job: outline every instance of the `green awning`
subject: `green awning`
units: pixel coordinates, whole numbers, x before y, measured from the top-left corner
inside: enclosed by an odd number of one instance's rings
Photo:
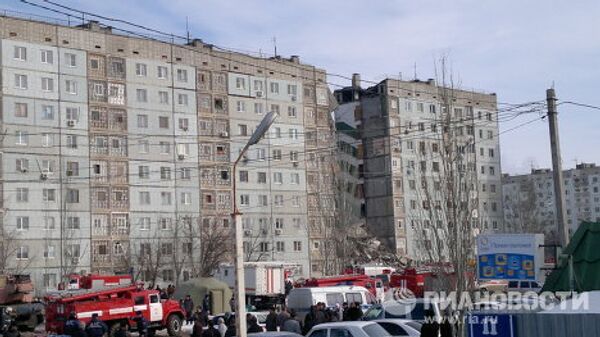
[[[573,264],[575,291],[580,292],[587,291],[600,290],[600,223],[583,222],[573,235],[564,253],[572,258]],[[568,263],[566,259],[561,259],[558,269],[554,270],[547,278],[542,291],[569,291]]]

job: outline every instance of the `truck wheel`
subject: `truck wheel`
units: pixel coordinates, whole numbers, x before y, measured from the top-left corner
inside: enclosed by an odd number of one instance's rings
[[[169,336],[173,337],[177,336],[181,333],[182,323],[182,319],[177,315],[173,314],[168,317],[167,322],[167,331],[169,335]]]

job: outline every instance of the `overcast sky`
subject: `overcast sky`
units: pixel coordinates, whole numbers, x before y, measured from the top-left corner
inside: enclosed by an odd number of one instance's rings
[[[561,1],[467,0],[419,0],[415,1],[385,0],[128,0],[76,1],[53,0],[79,9],[129,20],[185,36],[186,15],[192,36],[217,45],[248,51],[273,53],[273,37],[276,37],[278,53],[283,56],[300,55],[302,62],[313,64],[332,73],[347,75],[357,72],[365,79],[378,81],[386,77],[412,79],[416,62],[417,76],[422,79],[433,77],[433,62],[446,55],[463,87],[497,93],[499,102],[520,103],[545,99],[545,89],[554,84],[559,99],[600,106],[600,0]],[[561,105],[559,111],[560,131],[564,168],[574,167],[575,162],[600,162],[600,111]],[[550,154],[547,123],[541,120],[501,135],[502,169],[504,173],[525,173],[532,167],[550,167]],[[16,0],[0,0],[2,8],[34,13],[43,12]],[[500,126],[503,131],[532,119],[537,115],[528,114]],[[345,85],[350,84],[342,78],[329,77],[330,82]]]

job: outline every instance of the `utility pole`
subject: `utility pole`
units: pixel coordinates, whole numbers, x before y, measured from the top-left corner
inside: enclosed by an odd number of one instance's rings
[[[557,99],[555,94],[555,90],[552,88],[546,90],[549,127],[553,172],[555,202],[557,210],[558,232],[560,236],[562,249],[564,250],[568,244],[569,240],[569,230],[567,225],[563,175],[562,171],[560,147],[558,127],[556,103]]]

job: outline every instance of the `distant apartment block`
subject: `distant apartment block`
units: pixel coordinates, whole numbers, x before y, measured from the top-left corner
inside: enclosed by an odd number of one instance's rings
[[[394,253],[418,260],[426,259],[424,252],[432,247],[432,231],[440,230],[447,225],[446,215],[442,215],[445,203],[458,202],[443,193],[442,185],[452,181],[446,172],[442,158],[446,139],[450,139],[454,152],[459,155],[461,161],[454,182],[462,175],[472,177],[460,184],[471,193],[461,202],[469,204],[473,211],[470,217],[478,231],[501,231],[503,218],[502,211],[501,178],[496,99],[495,95],[452,89],[450,103],[442,101],[441,93],[444,89],[432,80],[425,82],[387,79],[367,89],[360,88],[360,78],[355,74],[352,86],[338,90],[334,93],[340,105],[336,111],[338,133],[344,134],[349,125],[353,125],[352,138],[344,136],[339,140],[342,148],[351,149],[353,156],[341,155],[342,167],[348,166],[348,172],[358,172],[357,187],[351,195],[355,197],[369,232],[377,237]]]
[[[0,20],[2,87],[2,150],[1,159],[2,227],[4,271],[30,273],[41,289],[53,289],[68,273],[84,271],[102,273],[131,272],[147,282],[175,283],[196,276],[202,233],[213,226],[231,230],[232,179],[237,179],[239,204],[244,216],[244,247],[248,260],[281,260],[299,264],[298,275],[320,274],[322,229],[334,220],[334,189],[331,161],[335,146],[326,71],[301,63],[299,58],[262,58],[219,50],[197,39],[184,44],[120,35],[95,21],[75,27],[2,16]],[[263,141],[251,148],[234,177],[231,165],[263,116],[273,110],[280,115]]]
[[[553,175],[551,169],[532,169],[530,174],[520,175],[503,175],[502,180],[503,206],[506,230],[512,232],[544,232],[549,240],[558,239],[557,230],[557,215],[555,203]],[[600,221],[600,168],[591,163],[577,164],[574,169],[564,170],[563,176],[564,180],[567,224],[570,233],[574,233],[582,221]]]

